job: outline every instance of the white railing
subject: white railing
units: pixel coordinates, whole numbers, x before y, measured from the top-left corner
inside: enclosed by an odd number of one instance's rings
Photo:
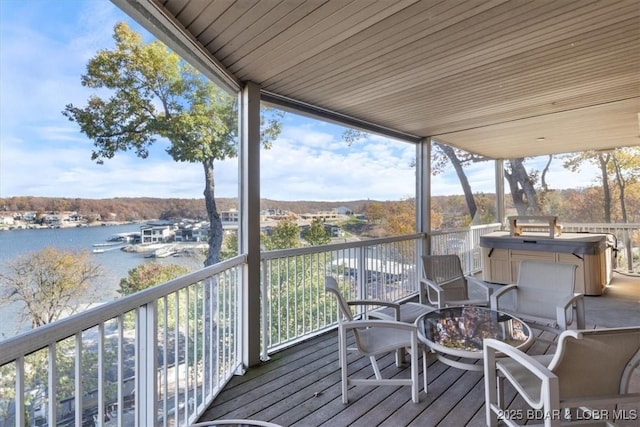
[[[630,273],[640,273],[640,223],[569,223],[567,224],[563,223],[563,232],[595,233],[610,234],[616,238],[613,244],[616,251],[616,261],[618,270]]]
[[[417,295],[420,270],[416,268],[420,244],[425,237],[421,234],[292,249],[263,252],[261,258],[262,292],[269,304],[262,304],[262,359],[268,358],[268,353],[293,344],[335,326],[337,321],[336,301],[324,291],[324,277],[329,274],[338,278],[347,299],[363,298],[387,301],[400,301]]]
[[[475,274],[482,271],[482,260],[480,244],[480,236],[492,232],[501,230],[501,223],[491,223],[493,224],[478,225],[467,228],[454,229],[442,231],[434,231],[432,234],[431,252],[436,255],[456,254],[461,258],[463,270],[467,274]]]
[[[242,268],[247,259],[240,256],[135,294],[100,306],[0,342],[0,426],[67,425],[105,425],[105,420],[113,421],[108,425],[129,426],[151,426],[186,425],[194,421],[205,409],[241,364],[239,313],[238,307]]]

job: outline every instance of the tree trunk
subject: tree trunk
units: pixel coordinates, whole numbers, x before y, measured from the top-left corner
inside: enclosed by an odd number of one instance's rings
[[[513,159],[508,159],[511,171],[505,169],[505,177],[509,185],[515,207],[517,211],[518,215],[535,215],[539,213],[538,201],[536,191],[532,182],[523,164],[525,158],[517,158]]]
[[[628,219],[626,210],[625,195],[625,191],[626,183],[621,170],[620,165],[615,155],[610,156],[614,166],[616,179],[619,187],[619,198],[623,223],[628,224]],[[632,240],[628,230],[629,229],[625,229],[624,238],[624,243],[626,252],[627,266],[628,272],[633,272]]]
[[[626,182],[621,170],[620,165],[615,155],[612,158],[613,164],[615,169],[616,179],[619,189],[619,197],[622,219],[622,223],[628,223],[628,218],[626,209],[625,196],[625,192]]]
[[[215,197],[214,166],[214,159],[207,159],[203,164],[205,175],[205,189],[204,194],[207,213],[209,221],[209,236],[208,240],[209,248],[207,257],[205,261],[205,267],[213,265],[219,262],[221,249],[223,238],[223,227],[217,207]],[[204,318],[205,332],[204,341],[205,345],[211,345],[216,355],[219,343],[212,342],[217,330],[217,301],[213,299],[218,292],[218,278],[214,277],[206,282],[203,289],[204,293],[205,308],[203,314]],[[211,384],[210,371],[216,372],[218,367],[215,364],[218,358],[205,358],[204,367],[204,380],[205,384]],[[214,365],[209,366],[210,362]]]
[[[541,184],[542,188],[545,193],[548,191],[548,185],[546,181],[546,176],[548,172],[553,159],[553,155],[549,155],[547,163],[545,165],[541,174]]]
[[[477,206],[467,177],[463,169],[460,159],[457,157],[453,148],[443,144],[437,144],[440,148],[447,156],[451,162],[458,177],[462,187],[472,223],[477,213]]]
[[[598,159],[600,166],[602,177],[603,190],[604,204],[604,219],[606,223],[611,223],[611,194],[608,177],[607,169],[607,165],[610,157],[607,153],[606,157],[601,153],[598,154]]]
[[[209,236],[208,240],[209,248],[207,257],[205,261],[205,266],[215,265],[219,260],[223,237],[223,228],[219,213],[217,210],[215,195],[214,170],[213,159],[209,159],[203,162],[205,177],[205,186],[204,195],[206,208],[209,221]]]

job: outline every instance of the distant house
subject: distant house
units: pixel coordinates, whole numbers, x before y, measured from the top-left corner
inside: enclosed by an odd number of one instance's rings
[[[350,208],[342,206],[335,209],[335,212],[341,215],[352,215],[355,213]]]
[[[330,220],[334,220],[339,218],[341,216],[335,211],[319,211],[321,212],[314,213],[310,213],[300,214],[301,218],[308,220],[310,220],[319,219],[323,221]]]
[[[41,220],[43,225],[53,226],[58,225],[60,224],[61,220],[59,216],[55,214],[45,214],[42,218]]]
[[[5,225],[14,225],[15,223],[13,216],[0,216],[0,224]]]
[[[326,232],[332,237],[340,237],[342,233],[341,234],[341,229],[339,226],[325,223],[324,226],[325,232]]]
[[[238,224],[240,219],[238,210],[233,209],[232,210],[220,212],[220,218],[223,225],[226,224]]]
[[[72,222],[76,222],[81,221],[84,219],[83,216],[75,212],[71,214],[70,214],[66,220]]]
[[[174,240],[177,242],[187,242],[192,240],[193,230],[193,229],[189,227],[190,228],[180,228],[176,230],[175,229]]]
[[[22,218],[24,221],[31,222],[35,221],[37,217],[36,213],[32,212],[25,212],[22,216]]]
[[[174,229],[173,223],[157,222],[153,223],[149,223],[144,225],[140,227],[141,237],[141,243],[162,243],[167,242],[173,240],[175,234]]]
[[[208,240],[209,230],[208,224],[207,226],[199,227],[192,230],[192,237],[193,241],[200,242],[204,242]]]

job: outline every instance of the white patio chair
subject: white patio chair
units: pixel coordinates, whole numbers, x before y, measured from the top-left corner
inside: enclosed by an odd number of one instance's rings
[[[544,419],[544,425],[548,427],[570,424],[571,419],[563,419],[568,409],[573,411],[573,421],[588,419],[589,409],[603,410],[602,406],[640,402],[640,392],[629,393],[629,383],[634,370],[640,363],[640,327],[627,327],[589,330],[567,330],[560,333],[555,355],[530,356],[505,343],[492,339],[484,339],[484,369],[486,422],[488,426],[497,426],[499,421],[511,426],[517,426],[516,421],[532,421],[525,419],[528,413]],[[505,378],[532,409],[529,413],[523,409],[510,411],[504,407],[503,386]]]
[[[517,285],[508,285],[494,292],[491,297],[491,309],[507,312],[516,316],[527,323],[530,327],[552,331],[557,333],[568,328],[574,321],[575,316],[576,329],[583,329],[585,325],[585,314],[583,294],[574,293],[575,285],[575,273],[577,266],[572,264],[533,260],[522,260],[520,265]],[[512,296],[510,304],[506,302],[508,294]]]
[[[423,277],[420,282],[420,302],[425,303],[425,296],[429,303],[439,308],[450,306],[473,305],[488,306],[492,290],[486,283],[479,279],[464,275],[458,255],[452,254],[448,255],[422,255],[423,265]],[[476,288],[481,297],[477,298],[470,298],[470,285]]]
[[[350,306],[359,306],[364,309],[363,315],[367,318],[371,318],[383,320],[393,320],[408,323],[414,323],[421,315],[434,310],[434,308],[427,305],[412,302],[398,303],[377,300],[365,299],[349,300],[346,303]],[[326,279],[335,282],[335,289],[338,289],[337,280],[331,276],[327,276]]]
[[[396,386],[411,385],[412,393],[412,402],[419,403],[418,366],[418,348],[417,325],[393,320],[355,320],[351,310],[351,305],[374,304],[379,304],[379,301],[346,301],[339,290],[337,282],[333,277],[327,276],[325,280],[325,290],[334,295],[337,301],[340,314],[339,319],[339,357],[341,369],[342,391],[342,399],[344,404],[348,403],[348,385],[358,385],[381,386],[387,385]],[[402,352],[409,350],[410,356],[411,379],[399,379],[383,378],[376,360],[376,356],[392,352]],[[348,373],[347,354],[348,350],[356,350],[361,354],[369,357],[374,372],[375,378],[349,378]],[[356,348],[348,348],[347,343],[347,335],[350,330],[354,334]],[[423,349],[423,368],[426,373],[426,356]],[[400,358],[396,357],[396,366],[401,367]],[[425,374],[424,389],[427,392],[426,376]]]

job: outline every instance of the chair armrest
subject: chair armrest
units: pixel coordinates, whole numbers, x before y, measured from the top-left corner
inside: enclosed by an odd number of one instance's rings
[[[343,327],[344,329],[365,328],[389,328],[414,332],[417,334],[417,325],[411,323],[401,322],[386,320],[353,320],[349,321],[344,321],[340,323],[340,327]]]
[[[425,293],[430,304],[434,305],[438,308],[443,308],[443,305],[441,305],[442,295],[444,291],[442,287],[438,284],[426,278],[422,278],[420,281],[420,303],[423,304],[422,295]],[[429,288],[435,292],[437,297],[437,301],[432,301],[430,296],[429,289],[426,288]]]
[[[482,280],[471,276],[465,276],[467,282],[482,289],[485,292],[486,296],[488,302],[493,292],[493,288],[492,288],[486,284],[487,283]]]
[[[359,329],[359,335],[356,335],[357,348],[361,353],[372,355],[384,353],[396,350],[400,348],[409,348],[418,349],[418,330],[417,325],[409,323],[384,320],[353,320],[339,323],[339,335],[346,338],[346,333],[350,330]],[[381,329],[388,329],[387,333],[382,333]]]
[[[493,339],[483,339],[484,374],[495,384],[498,371],[509,381],[518,392],[532,407],[539,408],[549,400],[550,395],[558,396],[558,377],[544,365],[529,355],[506,343]]]
[[[499,299],[503,297],[506,294],[511,291],[517,291],[517,285],[507,285],[493,292],[490,296],[490,308],[493,310],[499,310]]]
[[[583,300],[584,295],[580,293],[576,293],[571,296],[566,297],[559,302],[557,306],[559,308],[566,309],[564,310],[568,309],[575,304],[580,300]]]
[[[366,306],[364,307],[371,306],[379,307],[381,306],[393,308],[395,312],[396,321],[400,321],[400,313],[401,315],[400,308],[400,304],[391,302],[374,300],[350,300],[346,303],[351,306]],[[365,315],[366,315],[369,310],[365,310]]]
[[[578,329],[584,329],[585,323],[584,295],[581,293],[575,293],[574,295],[567,297],[556,306],[556,320],[560,329],[566,329],[569,323],[567,317],[567,310],[575,308],[576,312],[576,323]]]

